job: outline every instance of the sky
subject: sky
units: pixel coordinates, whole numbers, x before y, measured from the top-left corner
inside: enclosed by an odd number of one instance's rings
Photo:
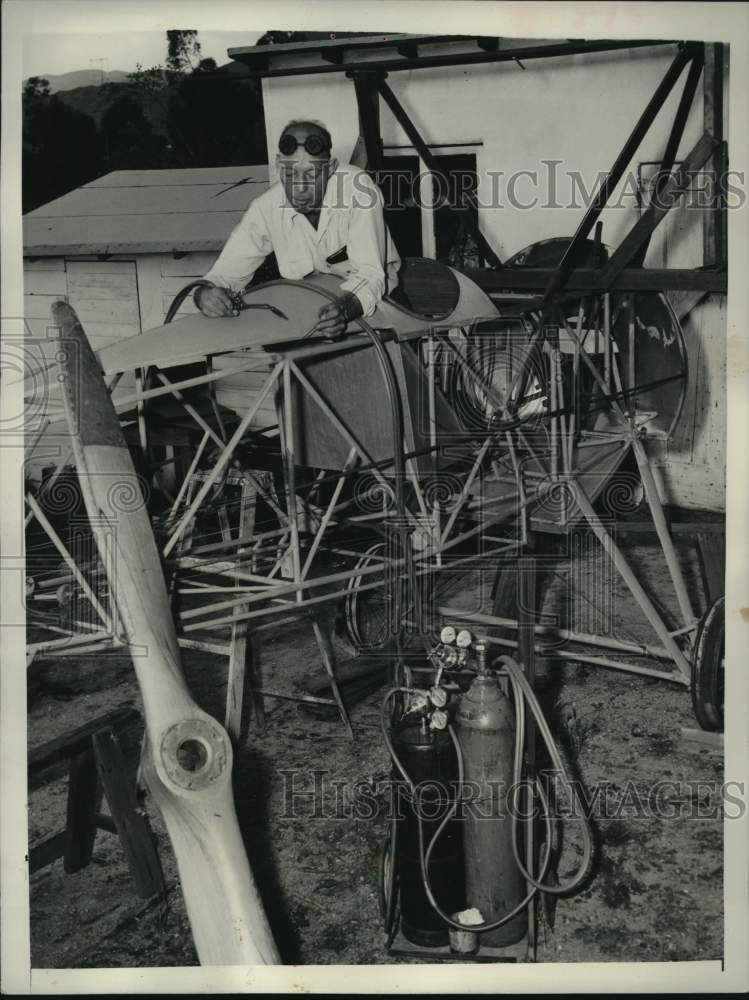
[[[102,69],[98,60],[107,60],[103,67],[106,71],[119,70],[131,73],[139,62],[145,68],[165,62],[167,47],[165,29],[154,29],[149,31],[96,33],[59,33],[51,34],[35,33],[25,36],[23,50],[23,77],[53,75],[79,70]],[[213,57],[220,66],[228,61],[227,48],[254,45],[262,32],[238,31],[205,31],[197,29],[203,58]],[[178,23],[168,27],[190,28],[191,24]]]

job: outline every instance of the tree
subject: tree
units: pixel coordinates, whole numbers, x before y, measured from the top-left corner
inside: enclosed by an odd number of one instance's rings
[[[68,106],[56,96],[42,95],[25,98],[24,103],[23,167],[23,211],[27,212],[97,177],[101,172],[101,148],[95,122],[91,117]]]
[[[161,64],[145,70],[141,63],[136,63],[136,71],[127,74],[129,83],[141,91],[152,93],[162,90],[168,86],[169,82],[166,71]]]
[[[215,74],[193,72],[182,79],[170,92],[169,128],[177,161],[183,165],[200,166],[242,165],[267,162],[262,96],[259,86],[254,80],[239,80]]]
[[[142,105],[168,142],[158,165],[194,166],[242,165],[267,162],[261,89],[255,80],[237,80],[219,70],[214,59],[201,57],[201,48],[196,31],[171,29],[167,33],[167,56],[165,64],[145,69],[139,64],[129,78],[139,96]]]
[[[195,70],[201,61],[201,45],[197,38],[197,30],[175,29],[167,30],[167,55],[166,66],[169,71],[175,73],[184,73]]]
[[[32,101],[39,98],[49,97],[50,93],[50,82],[45,78],[34,76],[28,79],[24,88],[23,93],[24,101]]]
[[[207,58],[201,59],[199,64],[193,72],[196,74],[206,74],[215,73],[218,68],[215,60],[208,56]]]
[[[296,33],[288,31],[268,31],[259,38],[257,42],[258,46],[264,45],[285,44],[292,41]]]
[[[156,133],[145,115],[141,104],[132,96],[126,94],[117,98],[104,114],[101,123],[101,134],[105,152],[107,170],[124,169],[151,168],[163,166],[164,152],[164,142]]]

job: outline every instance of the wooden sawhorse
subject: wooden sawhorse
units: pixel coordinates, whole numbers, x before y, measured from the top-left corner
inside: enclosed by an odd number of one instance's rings
[[[66,824],[64,829],[35,844],[29,851],[29,870],[31,874],[62,857],[66,874],[78,872],[90,863],[97,831],[102,830],[117,834],[124,851],[137,894],[144,899],[164,892],[164,881],[156,847],[146,815],[138,805],[134,783],[127,779],[125,759],[117,737],[125,728],[140,719],[140,713],[133,708],[123,708],[101,716],[70,732],[32,749],[28,755],[28,774],[31,779],[59,762],[69,761],[69,773]],[[100,813],[102,796],[108,802],[109,814]]]

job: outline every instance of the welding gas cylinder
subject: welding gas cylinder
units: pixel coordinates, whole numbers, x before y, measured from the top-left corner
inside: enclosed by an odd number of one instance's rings
[[[479,909],[486,923],[496,921],[515,908],[526,896],[525,881],[515,861],[512,848],[513,823],[511,818],[515,724],[513,706],[501,689],[496,677],[481,670],[460,700],[455,717],[455,725],[463,758],[464,778],[463,801],[463,842],[467,906]],[[514,918],[495,930],[481,934],[481,945],[503,947],[520,942],[527,930],[527,910],[525,906]],[[522,851],[523,833],[519,823],[518,838]]]
[[[394,769],[394,777],[399,794],[395,798],[398,814],[396,862],[399,885],[402,933],[411,943],[427,947],[438,947],[449,943],[449,929],[428,900],[421,873],[418,814],[422,821],[424,850],[428,846],[438,826],[453,803],[457,778],[457,755],[448,732],[431,729],[426,720],[408,722],[397,729],[393,737],[393,746],[403,767],[420,794],[416,797],[400,780]],[[450,914],[463,908],[464,898],[461,823],[452,818],[440,835],[431,854],[428,872],[434,898],[444,912]]]

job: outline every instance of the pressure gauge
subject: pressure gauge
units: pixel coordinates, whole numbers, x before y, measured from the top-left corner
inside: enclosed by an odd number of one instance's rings
[[[466,649],[471,645],[473,638],[469,630],[464,629],[458,632],[456,642],[458,647],[462,649]]]
[[[447,702],[448,696],[446,691],[444,688],[434,685],[430,691],[430,699],[433,705],[438,708],[443,708]]]
[[[448,625],[442,628],[440,635],[440,639],[442,643],[448,645],[456,641],[456,629],[452,626]]]
[[[436,709],[432,714],[431,719],[431,727],[438,730],[443,730],[447,727],[448,718],[447,713],[440,709]]]

